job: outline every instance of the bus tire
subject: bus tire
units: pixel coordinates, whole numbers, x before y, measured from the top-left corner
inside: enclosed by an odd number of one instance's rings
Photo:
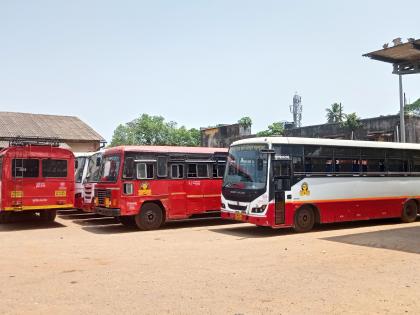
[[[129,227],[135,227],[136,225],[135,219],[134,216],[121,216],[117,218],[122,225]]]
[[[47,223],[54,222],[56,217],[57,211],[55,210],[43,210],[45,211],[41,211],[39,214],[42,221]]]
[[[310,231],[313,227],[315,223],[315,215],[313,209],[309,206],[303,206],[297,210],[295,214],[294,223],[294,230],[299,233],[302,233]]]
[[[405,203],[402,211],[401,220],[406,223],[410,223],[415,221],[417,219],[418,209],[417,203],[413,200],[410,200]]]
[[[153,230],[158,229],[161,225],[163,221],[163,213],[161,208],[157,204],[153,203],[147,203],[142,206],[141,210],[135,217],[135,222],[138,228],[138,229],[146,231],[147,230]]]

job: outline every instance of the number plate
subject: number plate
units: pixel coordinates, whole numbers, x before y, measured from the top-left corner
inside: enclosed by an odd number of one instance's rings
[[[242,219],[242,212],[238,211],[236,211],[234,217],[235,220],[237,220],[241,221]]]

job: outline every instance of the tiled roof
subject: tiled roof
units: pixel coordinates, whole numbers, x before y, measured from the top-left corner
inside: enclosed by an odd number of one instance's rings
[[[104,138],[89,126],[77,117],[71,116],[46,115],[40,114],[21,113],[11,112],[0,112],[0,138],[19,137],[33,137],[56,138],[61,140],[84,141],[105,141]]]

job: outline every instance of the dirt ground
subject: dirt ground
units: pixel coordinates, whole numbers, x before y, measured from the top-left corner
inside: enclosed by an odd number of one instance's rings
[[[396,220],[325,225],[310,233],[296,234],[289,230],[275,230],[212,219],[169,223],[162,231],[141,232],[124,227],[111,218],[102,218],[73,211],[61,212],[55,224],[43,225],[36,219],[22,219],[15,223],[0,226],[0,314],[116,314],[120,313],[155,314],[319,314],[324,313],[371,314],[420,313],[420,222],[401,224]]]

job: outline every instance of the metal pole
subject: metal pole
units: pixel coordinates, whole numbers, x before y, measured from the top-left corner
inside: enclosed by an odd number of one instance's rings
[[[405,143],[406,139],[405,134],[405,130],[404,111],[404,97],[403,93],[402,76],[403,75],[399,74],[399,86],[400,106],[400,132],[401,138],[400,142]]]

